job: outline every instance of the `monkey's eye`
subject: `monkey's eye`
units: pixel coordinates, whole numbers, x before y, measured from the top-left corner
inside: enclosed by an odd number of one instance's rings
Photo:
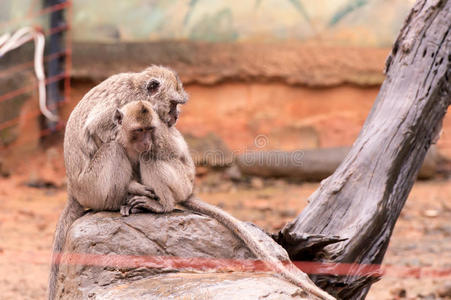
[[[151,79],[147,84],[146,87],[149,94],[151,94],[155,93],[158,89],[160,85],[160,83],[159,81],[155,79]]]
[[[155,127],[151,126],[150,127],[146,127],[145,130],[147,131],[151,131],[155,129]]]
[[[142,132],[145,130],[142,128],[138,128],[134,130],[137,132]]]

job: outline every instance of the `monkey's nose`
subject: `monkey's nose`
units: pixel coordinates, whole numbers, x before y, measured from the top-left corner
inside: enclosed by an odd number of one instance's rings
[[[185,104],[187,102],[186,99],[182,98],[176,98],[178,99],[174,99],[170,101],[172,105]]]

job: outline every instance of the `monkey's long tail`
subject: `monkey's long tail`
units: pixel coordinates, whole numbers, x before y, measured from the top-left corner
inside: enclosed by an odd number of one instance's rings
[[[54,237],[53,246],[53,250],[51,264],[51,269],[49,277],[49,281],[48,300],[54,300],[55,296],[56,290],[57,275],[59,270],[59,266],[62,249],[65,242],[66,236],[69,228],[75,220],[79,218],[83,215],[84,211],[83,207],[76,201],[76,199],[69,195],[69,198],[59,218],[56,229]]]
[[[290,269],[289,269],[278,259],[261,246],[259,243],[239,220],[221,209],[205,202],[192,195],[185,201],[180,204],[194,211],[202,213],[222,222],[227,228],[234,228],[239,236],[250,249],[256,257],[260,259],[271,269],[281,274],[284,278],[298,286],[304,290],[324,300],[331,300],[336,299],[316,286],[307,275],[291,263],[289,263]]]

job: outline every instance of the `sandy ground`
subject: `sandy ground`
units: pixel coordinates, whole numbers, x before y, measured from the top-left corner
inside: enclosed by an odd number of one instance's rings
[[[58,150],[52,149],[49,154],[36,158],[32,165],[22,166],[17,173],[10,177],[0,179],[0,285],[2,289],[1,299],[44,299],[49,268],[50,251],[53,233],[58,216],[64,205],[66,197],[61,155]],[[372,287],[367,299],[399,299],[406,290],[406,299],[442,299],[437,294],[447,286],[451,285],[451,207],[451,181],[436,180],[416,183],[396,226],[384,263],[392,267],[386,276]],[[252,180],[248,185],[235,185],[227,181],[219,184],[222,174],[210,174],[200,180],[199,191],[202,198],[223,208],[242,220],[250,221],[271,232],[277,231],[288,221],[294,218],[306,204],[307,198],[319,185],[314,183],[294,184],[279,180],[271,181]],[[27,186],[26,182],[44,185],[55,185],[54,187],[36,188]]]

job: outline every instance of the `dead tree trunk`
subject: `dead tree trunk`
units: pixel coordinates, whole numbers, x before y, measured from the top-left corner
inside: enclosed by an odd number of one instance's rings
[[[413,184],[419,169],[431,144],[435,141],[440,130],[442,120],[451,101],[451,0],[419,0],[410,13],[394,45],[386,64],[386,79],[360,134],[349,153],[333,175],[322,182],[320,187],[310,198],[309,206],[279,233],[278,241],[287,249],[293,259],[303,259],[302,247],[299,243],[305,242],[305,233],[314,235],[339,236],[346,240],[327,246],[321,254],[316,254],[314,259],[334,263],[354,263],[352,272],[363,271],[363,264],[380,264],[386,251],[393,228]],[[368,274],[364,276],[354,275],[347,276],[317,275],[313,278],[317,284],[331,294],[343,299],[360,299],[365,297],[371,285],[378,278]]]

